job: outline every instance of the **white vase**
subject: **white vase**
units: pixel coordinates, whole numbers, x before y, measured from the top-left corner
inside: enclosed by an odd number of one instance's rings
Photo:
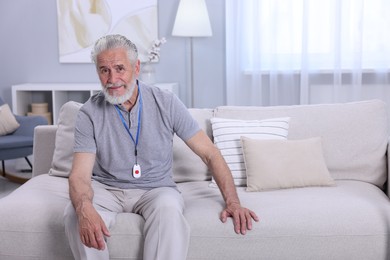
[[[141,66],[141,80],[146,83],[149,84],[153,84],[156,82],[155,79],[155,70],[154,66],[150,63],[145,63],[145,64]]]

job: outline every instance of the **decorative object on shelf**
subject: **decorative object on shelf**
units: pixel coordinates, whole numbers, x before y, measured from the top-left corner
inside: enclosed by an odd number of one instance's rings
[[[50,112],[48,110],[48,103],[32,103],[31,106],[31,112],[29,112],[28,111],[27,116],[41,116],[46,118],[48,122],[48,124],[52,124],[52,116]]]
[[[180,0],[176,16],[172,33],[173,36],[188,37],[190,38],[190,77],[191,99],[191,107],[194,107],[194,92],[193,51],[193,37],[208,37],[212,36],[212,32],[206,4],[204,0]]]
[[[32,109],[31,109],[33,114],[43,114],[48,112],[48,103],[32,103],[31,106]]]
[[[142,65],[141,66],[141,80],[146,83],[148,84],[152,84],[156,82],[155,75],[155,69],[153,65],[153,64],[149,63],[149,62]]]
[[[156,82],[155,75],[155,69],[152,63],[155,63],[159,61],[160,57],[160,46],[165,43],[166,43],[166,39],[164,37],[160,39],[156,39],[153,43],[151,48],[148,52],[148,62],[144,63],[141,67],[141,80],[145,82],[145,83],[152,84]]]

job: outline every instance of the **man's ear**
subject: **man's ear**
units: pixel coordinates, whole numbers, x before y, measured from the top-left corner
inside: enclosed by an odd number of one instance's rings
[[[134,71],[137,77],[139,76],[140,72],[140,66],[141,68],[140,60],[138,59],[135,65],[135,70]]]

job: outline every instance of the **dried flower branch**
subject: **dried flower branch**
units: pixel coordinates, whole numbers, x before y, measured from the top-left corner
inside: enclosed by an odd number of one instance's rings
[[[149,57],[149,62],[158,62],[160,57],[160,46],[165,43],[166,43],[166,41],[165,37],[160,38],[162,39],[157,39],[154,41],[152,46],[150,50],[149,49],[149,54],[148,59]]]

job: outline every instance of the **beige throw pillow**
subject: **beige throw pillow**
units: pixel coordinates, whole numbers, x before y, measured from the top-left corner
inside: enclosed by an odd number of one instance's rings
[[[312,138],[301,140],[258,140],[242,137],[241,139],[243,150],[247,176],[247,191],[256,191],[313,186],[328,186],[336,184],[332,178],[328,170],[323,156],[321,138]]]
[[[13,114],[10,109],[8,104],[4,104],[0,106],[0,136],[9,134],[15,131],[20,125],[16,120],[15,116]]]

